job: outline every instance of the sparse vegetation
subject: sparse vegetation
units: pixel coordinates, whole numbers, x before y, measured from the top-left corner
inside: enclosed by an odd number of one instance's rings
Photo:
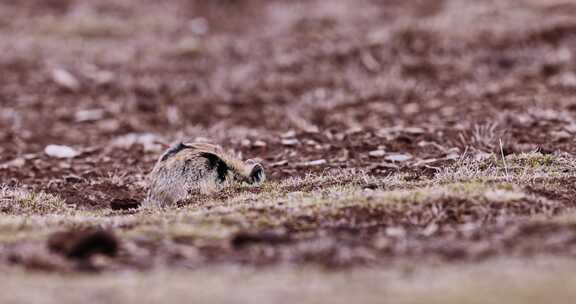
[[[39,215],[62,214],[68,214],[72,207],[66,205],[62,199],[50,194],[48,194],[41,192],[37,192],[6,186],[0,186],[0,214],[5,215],[18,215],[22,216]]]
[[[454,164],[442,170],[438,175],[438,179],[448,181],[477,179],[480,180],[502,180],[507,179],[511,181],[522,183],[529,183],[539,178],[568,178],[576,176],[576,163],[573,157],[566,155],[552,156],[554,155],[546,155],[537,152],[525,153],[513,154],[506,156],[508,175],[507,177],[502,159],[496,154],[484,154],[478,159],[468,158],[460,160]]]

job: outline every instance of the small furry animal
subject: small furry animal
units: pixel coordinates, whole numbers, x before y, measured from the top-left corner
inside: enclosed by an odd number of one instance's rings
[[[149,185],[145,205],[165,207],[174,205],[179,201],[186,199],[191,192],[209,193],[215,191],[220,185],[227,181],[234,180],[255,184],[263,182],[266,178],[262,165],[251,160],[245,162],[232,155],[225,152],[219,146],[203,143],[184,143],[180,142],[167,150],[159,159],[149,176]]]

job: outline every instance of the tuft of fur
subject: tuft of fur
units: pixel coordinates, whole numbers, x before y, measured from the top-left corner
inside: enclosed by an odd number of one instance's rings
[[[224,183],[231,180],[246,182],[252,184],[259,183],[265,180],[263,165],[249,160],[245,162],[234,156],[225,152],[221,147],[215,145],[203,143],[181,143],[175,145],[162,154],[148,177],[148,191],[145,204],[163,207],[171,206],[182,200],[186,199],[193,192],[208,193],[215,191]]]

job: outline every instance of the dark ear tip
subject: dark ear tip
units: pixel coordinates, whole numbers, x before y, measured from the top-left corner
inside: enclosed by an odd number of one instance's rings
[[[160,161],[164,161],[178,153],[183,150],[187,148],[189,146],[187,146],[181,141],[171,146],[161,157]]]

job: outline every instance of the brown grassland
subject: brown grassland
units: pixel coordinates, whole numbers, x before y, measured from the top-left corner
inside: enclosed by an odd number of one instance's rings
[[[576,299],[576,141],[576,3],[568,0],[329,0],[142,0],[24,0],[0,2],[0,287],[0,303],[156,303],[160,302],[253,303],[571,303]],[[163,150],[178,140],[214,142],[246,159],[253,158],[264,164],[268,180],[260,185],[232,183],[213,195],[197,195],[171,209],[138,208],[146,190],[146,176]]]

